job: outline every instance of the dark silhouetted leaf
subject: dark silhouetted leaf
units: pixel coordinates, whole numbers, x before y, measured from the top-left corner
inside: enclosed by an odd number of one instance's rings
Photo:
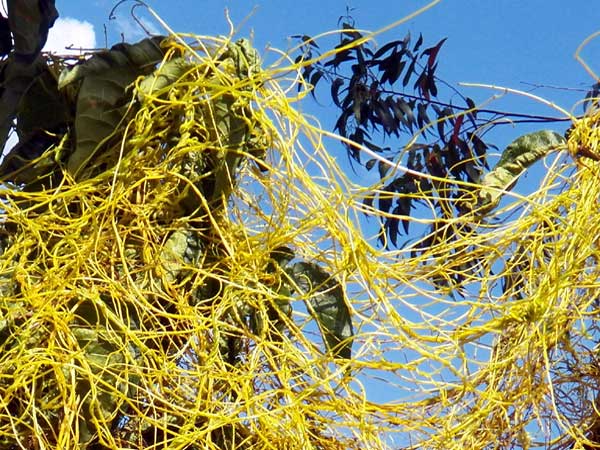
[[[12,38],[11,36],[9,20],[1,15],[0,16],[0,57],[7,56],[11,52],[12,48]]]
[[[363,143],[366,147],[373,151],[380,153],[384,150],[383,148],[366,140],[364,140]]]
[[[341,136],[347,137],[346,128],[347,121],[349,118],[353,113],[352,108],[347,108],[349,109],[344,110],[336,122],[334,129],[334,131],[337,130]]]
[[[47,39],[48,32],[58,17],[58,13],[56,9],[54,0],[7,0],[8,18],[10,27],[14,40],[14,51],[16,59],[25,63],[31,63],[37,58]]]
[[[386,44],[377,50],[373,56],[373,59],[377,59],[379,58],[387,52],[392,49],[397,47],[397,46],[401,44],[401,41],[392,41]]]
[[[350,139],[360,145],[363,145],[364,141],[365,135],[366,134],[363,129],[359,128],[357,128],[349,137]]]
[[[398,56],[398,58],[396,58],[396,63],[393,67],[393,69],[390,73],[389,78],[389,82],[390,84],[394,84],[398,79],[402,73],[403,70],[406,65],[406,61],[401,60]]]
[[[434,150],[428,153],[426,157],[426,166],[429,172],[434,176],[441,178],[445,178],[447,174],[446,171],[445,165],[443,164],[441,154],[438,147],[435,146]]]
[[[426,86],[426,73],[425,68],[414,83],[413,89],[418,89],[419,93],[423,96],[427,93],[425,88]]]
[[[441,118],[438,115],[438,119],[436,124],[438,133],[438,135],[441,141],[445,143],[446,142],[445,135],[444,127],[445,123],[445,119]]]
[[[377,161],[376,159],[370,159],[370,160],[366,162],[365,167],[369,172],[373,167],[374,165]]]
[[[427,63],[427,67],[430,69],[433,69],[437,56],[441,47],[446,40],[448,38],[444,38],[433,47],[429,48],[424,51],[423,51],[422,55],[429,55]]]
[[[307,65],[302,68],[302,79],[306,81],[310,79],[311,74],[314,70],[314,66],[312,65]],[[298,83],[297,90],[299,93],[306,86],[302,83]]]
[[[336,53],[333,59],[324,63],[324,67],[332,66],[335,68],[339,67],[339,65],[346,61],[355,60],[355,59],[350,49],[347,49]]]
[[[402,43],[403,48],[407,48],[410,42],[411,38],[411,36],[410,31],[408,31],[401,43]]]
[[[395,47],[392,54],[379,63],[379,68],[383,73],[380,80],[382,84],[386,82],[393,84],[397,81],[401,74],[407,62],[402,59],[403,51],[398,52]]]
[[[423,42],[423,37],[421,33],[420,33],[417,41],[413,48],[413,52],[417,53],[419,49]]]
[[[411,105],[403,100],[402,98],[398,98],[396,103],[402,112],[402,121],[407,128],[412,132],[413,126],[416,122],[412,109]]]
[[[469,133],[468,135],[469,139],[472,143],[476,155],[481,158],[482,157],[486,154],[488,146],[474,133]]]
[[[378,205],[379,210],[384,213],[388,213],[392,205],[392,199],[391,195],[385,193],[381,193],[379,196],[379,200]],[[385,189],[383,190],[389,192],[389,188],[387,185]]]
[[[404,88],[405,87],[407,86],[410,80],[410,78],[413,74],[415,70],[416,63],[416,59],[413,59],[410,65],[403,78],[402,84]]]
[[[434,70],[428,70],[427,72],[426,85],[426,90],[432,95],[430,96],[436,97],[438,93],[437,87],[435,81],[435,79]]]
[[[460,163],[461,159],[459,151],[460,149],[460,145],[456,145],[450,141],[449,145],[444,148],[443,153],[444,159],[444,163],[445,167],[449,169],[450,173],[456,178],[460,178],[461,170]]]
[[[361,39],[362,35],[362,34],[356,30],[354,28],[352,25],[347,23],[343,23],[342,26],[342,30],[343,28],[342,34],[347,36],[353,40]]]
[[[480,179],[481,175],[481,170],[476,166],[474,162],[470,161],[466,161],[464,165],[464,172],[466,173],[467,177],[467,181],[475,183],[478,183]]]
[[[397,207],[399,210],[398,214],[406,216],[410,216],[411,206],[412,201],[410,197],[403,196],[398,199],[398,205]],[[402,223],[405,234],[408,234],[410,221],[406,218],[402,220]]]
[[[458,138],[456,141],[456,146],[460,149],[461,153],[461,157],[458,159],[471,159],[473,155],[471,150],[468,144],[462,139]]]
[[[586,95],[582,105],[585,114],[587,112],[590,105],[598,105],[599,101],[600,93],[600,82],[594,84],[590,90]]]
[[[382,179],[386,176],[390,169],[390,168],[389,164],[384,163],[383,161],[379,161],[378,164],[378,169],[380,178]]]
[[[2,87],[0,99],[0,148],[4,147],[9,132],[16,114],[17,108],[25,94],[37,77],[46,70],[45,60],[40,56],[35,60],[33,64],[26,63],[16,59],[12,53],[7,60],[2,63],[4,69],[0,72],[2,77]]]
[[[392,115],[389,111],[385,102],[380,101],[372,102],[371,106],[377,117],[379,121],[383,126],[384,130],[387,134],[391,134],[396,128],[396,123]]]
[[[476,112],[476,106],[473,100],[472,99],[467,97],[465,100],[469,109],[471,109],[474,111],[472,112],[475,116]]]
[[[397,248],[397,240],[399,233],[399,227],[400,219],[396,217],[387,218],[385,227],[386,227],[388,235],[393,246]],[[398,207],[396,207],[393,212],[393,214],[397,214]]]
[[[297,39],[301,39],[303,42],[304,43],[309,45],[313,47],[318,49],[319,47],[310,36],[306,35],[293,35],[292,38]]]
[[[340,87],[344,84],[344,80],[341,78],[336,78],[333,82],[331,86],[331,95],[333,102],[334,100],[335,105],[341,108],[341,104],[339,100],[339,91]]]
[[[311,76],[310,81],[311,86],[312,84],[313,90],[312,88],[311,93],[314,97],[316,95],[314,94],[316,86],[319,81],[323,76],[323,72],[319,71],[317,71]]]
[[[456,144],[459,138],[460,129],[462,125],[464,119],[464,115],[460,115],[455,119],[454,123],[452,135],[449,141],[455,144]]]
[[[404,119],[404,114],[402,110],[398,104],[395,100],[393,96],[388,96],[385,101],[386,101],[386,104],[390,110],[393,114],[395,119],[399,122],[403,123]]]
[[[363,47],[359,46],[354,49],[355,51],[358,63],[358,67],[360,68],[360,74],[363,75],[367,73],[367,68],[365,64],[365,61],[363,53],[362,48]]]
[[[417,103],[417,121],[419,128],[423,128],[425,125],[429,124],[430,120],[427,114],[427,104],[423,103],[419,103],[418,105]]]

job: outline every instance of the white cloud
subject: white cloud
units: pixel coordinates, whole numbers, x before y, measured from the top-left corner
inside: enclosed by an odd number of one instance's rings
[[[67,17],[65,18],[58,18],[49,32],[47,41],[44,50],[60,54],[80,54],[80,48],[87,49],[91,49],[96,47],[96,39],[94,29],[92,24],[86,21],[82,21],[72,18]],[[66,47],[72,47],[72,50],[66,50]]]
[[[43,50],[61,54],[80,54],[79,48],[89,49],[96,48],[96,40],[94,28],[92,24],[86,21],[82,21],[69,17],[59,17],[55,22],[53,27],[49,31],[48,38]],[[0,0],[0,12],[6,16],[7,12],[7,4],[6,0]],[[69,46],[72,46],[78,50],[65,50]]]

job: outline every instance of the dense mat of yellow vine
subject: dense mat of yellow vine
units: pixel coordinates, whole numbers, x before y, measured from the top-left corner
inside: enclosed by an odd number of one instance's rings
[[[103,174],[78,182],[67,177],[61,185],[41,193],[4,189],[2,219],[16,229],[0,260],[2,331],[18,343],[0,354],[0,441],[13,443],[19,433],[22,448],[79,448],[81,416],[92,417],[102,443],[110,448],[144,446],[142,435],[150,427],[164,431],[166,448],[222,448],[225,439],[236,448],[271,449],[498,448],[540,446],[566,447],[582,441],[598,420],[595,399],[600,378],[596,348],[600,291],[598,255],[600,174],[596,161],[576,156],[580,146],[597,153],[600,113],[575,122],[567,151],[546,158],[547,173],[536,192],[526,197],[508,194],[503,207],[484,220],[467,214],[446,223],[460,237],[451,243],[441,242],[417,257],[408,249],[384,251],[365,235],[364,212],[376,224],[377,213],[362,202],[376,186],[361,186],[351,181],[332,155],[335,138],[294,109],[293,83],[281,78],[282,69],[265,69],[239,87],[226,71],[214,71],[214,56],[226,39],[189,38],[171,41],[173,48],[198,66],[170,86],[165,96],[146,96],[139,111],[123,125],[122,138],[113,145],[113,164]],[[269,151],[260,166],[249,161],[240,168],[239,181],[224,214],[207,217],[219,237],[224,259],[217,265],[163,261],[167,237],[192,219],[177,208],[180,193],[195,186],[177,172],[191,152],[220,152],[213,141],[202,141],[207,118],[188,105],[215,94],[214,82],[251,107],[250,123]],[[355,331],[352,360],[332,360],[299,297],[293,299],[294,312],[283,335],[250,335],[248,329],[225,318],[242,303],[264,312],[281,294],[275,288],[277,275],[268,269],[271,251],[283,245],[293,248],[299,258],[317,262],[342,283],[351,309]],[[246,336],[245,358],[234,366],[226,363],[217,343],[231,333]],[[220,298],[208,306],[190,302],[191,293],[217,272],[223,284]],[[130,421],[117,433],[101,404],[103,394],[118,398],[115,408],[126,412]],[[431,280],[463,270],[462,296],[440,291]],[[83,344],[90,329],[115,351],[95,361]],[[177,112],[178,140],[162,146]],[[177,285],[169,271],[186,271],[186,284]],[[9,407],[15,397],[25,406],[18,416]],[[75,203],[81,212],[71,215],[69,205]],[[476,260],[479,271],[463,269]],[[515,282],[501,286],[511,273]],[[223,78],[206,78],[209,72]]]

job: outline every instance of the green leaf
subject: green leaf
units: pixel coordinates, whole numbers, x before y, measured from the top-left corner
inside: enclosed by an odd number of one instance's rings
[[[183,58],[175,58],[163,64],[154,72],[143,79],[139,84],[139,89],[138,100],[141,101],[144,96],[158,93],[178,80],[189,70],[190,64]]]
[[[566,144],[565,138],[556,132],[543,130],[522,136],[514,141],[504,150],[499,161],[492,171],[485,175],[481,183],[481,187],[478,194],[477,213],[484,214],[496,207],[500,201],[504,191],[510,191],[521,174],[534,163],[553,151],[563,148]]]
[[[124,98],[125,88],[134,81],[138,74],[136,70],[129,67],[117,67],[104,73],[89,75],[84,79],[79,92],[77,103],[77,111],[75,121],[75,130],[76,142],[75,149],[68,161],[67,168],[74,177],[85,164],[89,161],[101,144],[107,141],[116,131],[126,111],[126,107],[121,105]]]
[[[9,57],[5,73],[5,87],[0,104],[0,110],[3,132],[2,138],[5,139],[16,116],[16,129],[19,141],[3,159],[0,168],[0,176],[5,181],[29,185],[52,173],[58,164],[56,154],[49,155],[35,162],[44,152],[60,141],[61,136],[66,130],[67,124],[71,122],[69,107],[58,91],[56,78],[45,64],[41,56],[33,65],[27,65]]]
[[[327,348],[334,356],[347,359],[351,358],[352,341],[354,332],[352,326],[351,315],[342,286],[331,276],[317,264],[304,262],[298,262],[291,267],[289,274],[303,294],[308,297],[307,304],[309,311],[316,320]]]
[[[75,176],[90,160],[99,147],[104,143],[116,132],[127,109],[126,90],[138,76],[151,72],[155,66],[163,57],[163,52],[159,45],[163,37],[148,38],[136,44],[119,44],[112,47],[109,51],[99,52],[89,59],[62,73],[59,79],[59,89],[83,79],[77,100],[77,111],[75,122],[76,147],[67,164],[68,171]]]
[[[120,392],[117,374],[123,370],[124,356],[120,351],[121,346],[104,337],[102,332],[93,329],[81,327],[74,327],[70,330],[75,337],[82,351],[82,355],[85,360],[85,365],[82,365],[82,373],[78,378],[76,390],[78,394],[83,400],[82,414],[79,425],[81,445],[90,441],[94,435],[94,421],[99,420],[103,421],[110,420],[117,414]],[[90,397],[90,382],[95,382],[94,378],[86,378],[93,374],[102,378],[102,383],[99,387],[99,393],[96,398]],[[113,386],[115,391],[111,392],[109,386]],[[87,365],[92,373],[87,372]]]
[[[215,123],[216,127],[210,139],[221,144],[221,152],[214,168],[214,188],[211,200],[227,200],[235,184],[236,171],[242,160],[242,153],[243,145],[248,137],[249,128],[245,119],[246,112],[235,105],[237,100],[233,95],[225,94],[214,101],[206,116],[207,123]]]
[[[57,81],[55,77],[50,70],[46,67],[32,82],[22,98],[16,114],[17,120],[17,133],[21,139],[40,129],[47,130],[53,130],[58,126],[70,123],[72,120],[68,105],[59,92]]]
[[[126,67],[135,68],[139,70],[145,69],[146,74],[154,70],[154,65],[162,60],[164,53],[159,44],[166,38],[163,36],[158,36],[145,39],[135,44],[122,43],[115,45],[109,50],[102,51],[95,54],[89,59],[68,69],[66,69],[60,74],[59,81],[59,89],[63,89],[67,85],[93,74],[103,74],[117,67]]]
[[[235,68],[237,76],[241,79],[252,77],[260,71],[261,64],[260,57],[256,49],[253,48],[249,40],[243,38],[228,46],[221,58],[222,60],[232,62]]]
[[[74,362],[77,369],[76,385],[75,389],[82,403],[79,421],[80,445],[88,444],[96,433],[97,421],[110,422],[120,413],[123,400],[128,396],[133,397],[140,379],[126,366],[139,357],[140,351],[130,342],[126,342],[123,337],[113,331],[106,332],[107,317],[93,301],[84,300],[77,305],[75,318],[70,327],[71,335],[76,339],[79,351],[74,354]],[[130,329],[139,329],[139,319],[133,309],[127,309]],[[97,299],[110,307],[110,299]],[[66,377],[70,377],[68,365],[63,368]],[[93,398],[92,383],[96,386],[97,396]]]
[[[167,240],[160,254],[160,260],[166,276],[166,280],[170,283],[175,283],[185,268],[190,266],[199,264],[202,254],[201,240],[196,231],[189,229],[178,229],[173,232]]]
[[[243,150],[250,151],[251,134],[248,124],[248,119],[251,115],[250,109],[240,101],[240,96],[229,94],[225,94],[215,98],[206,115],[207,123],[216,123],[216,128],[212,134],[211,139],[220,144],[222,151],[219,160],[215,165],[214,172],[215,185],[211,200],[219,200],[228,198],[235,184],[236,172],[243,158]],[[229,45],[221,58],[224,67],[233,67],[238,78],[242,80],[252,77],[260,71],[260,59],[258,53],[250,44],[248,40],[242,39]],[[246,88],[251,90],[251,84]]]
[[[31,63],[36,59],[46,42],[49,28],[51,28],[58,17],[58,13],[56,9],[54,0],[7,0],[8,17],[11,31],[14,38],[14,52],[18,59],[26,63]]]

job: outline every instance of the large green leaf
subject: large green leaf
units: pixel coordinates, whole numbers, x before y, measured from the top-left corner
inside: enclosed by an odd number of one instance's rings
[[[140,379],[126,366],[139,356],[139,351],[130,342],[126,342],[117,333],[106,331],[106,325],[97,326],[108,322],[107,316],[99,311],[93,302],[83,300],[76,309],[76,319],[71,323],[70,332],[77,342],[79,349],[74,359],[78,374],[76,384],[76,390],[82,404],[79,422],[80,444],[84,445],[92,440],[96,432],[97,422],[112,421],[120,412],[124,396],[133,396]],[[133,329],[138,329],[139,320],[136,314],[130,309],[128,313],[129,326]],[[110,300],[98,299],[110,307]],[[62,370],[67,374],[70,368],[66,367]],[[92,382],[96,389],[91,391]]]
[[[152,72],[164,55],[159,43],[164,37],[155,37],[150,39],[145,39],[136,44],[120,44],[113,46],[110,50],[97,53],[91,58],[62,73],[59,79],[59,87],[62,88],[74,82],[82,80],[77,100],[77,111],[75,120],[76,148],[68,161],[67,166],[70,173],[76,176],[84,165],[90,161],[96,150],[115,133],[127,109],[126,90],[138,76]]]
[[[79,422],[80,444],[88,443],[93,437],[95,433],[95,427],[93,423],[96,420],[104,421],[113,419],[118,412],[118,399],[120,395],[118,387],[119,372],[123,370],[124,356],[119,350],[119,346],[104,337],[102,332],[94,329],[79,327],[73,327],[71,331],[78,343],[82,351],[82,356],[85,360],[82,369],[82,373],[88,376],[79,375],[76,389],[78,394],[83,401],[82,415]],[[88,377],[92,374],[101,377],[102,383],[97,386],[99,394],[96,398],[90,397],[90,382],[94,382]],[[114,386],[114,391],[110,392],[110,386]],[[88,374],[86,366],[92,370]]]
[[[303,295],[307,297],[307,307],[319,326],[326,347],[334,356],[349,359],[351,358],[352,341],[354,332],[351,319],[351,315],[342,286],[320,266],[313,263],[299,262],[292,265],[288,272]]]
[[[49,28],[51,28],[58,17],[58,13],[56,9],[54,0],[7,0],[8,18],[11,30],[14,40],[14,51],[18,60],[27,63],[31,63],[36,59],[46,42]]]
[[[69,124],[72,120],[68,105],[59,92],[57,79],[47,66],[32,82],[20,101],[16,115],[17,119],[17,132],[20,138],[24,138],[36,131],[41,129],[46,130],[54,130],[57,126]]]
[[[250,151],[246,144],[251,140],[250,131],[248,127],[249,110],[240,101],[240,96],[225,94],[216,98],[212,104],[208,119],[216,124],[216,134],[210,137],[220,143],[224,153],[215,166],[215,185],[212,197],[216,200],[223,198],[227,199],[233,187],[236,174],[235,173],[243,158],[241,151]],[[242,80],[250,78],[260,71],[260,58],[257,52],[246,39],[241,39],[230,45],[221,57],[223,70],[230,71],[229,67],[233,69],[237,77]]]
[[[504,150],[499,161],[492,171],[485,175],[481,183],[481,187],[478,193],[478,200],[476,208],[477,214],[483,215],[497,206],[504,192],[509,191],[514,185],[521,174],[531,165],[545,156],[552,151],[562,149],[567,143],[564,137],[553,131],[542,130],[522,136],[514,141]]]
[[[75,123],[75,130],[76,142],[75,149],[68,161],[67,168],[72,175],[76,176],[79,171],[92,157],[95,151],[115,133],[126,111],[126,106],[123,105],[125,89],[129,84],[133,82],[138,74],[136,70],[130,67],[116,67],[102,73],[89,75],[83,80],[78,96]]]
[[[20,98],[15,114],[17,120],[16,130],[20,140],[3,159],[0,168],[0,177],[3,181],[12,182],[16,184],[27,184],[27,188],[31,189],[36,182],[56,173],[59,158],[56,152],[45,153],[58,143],[61,139],[71,121],[70,110],[66,102],[58,91],[56,78],[47,67],[40,66],[41,72],[31,80]],[[12,119],[4,125],[10,126]],[[8,119],[12,115],[8,114],[4,117]]]
[[[62,89],[67,85],[91,75],[105,74],[115,68],[120,67],[129,67],[132,69],[144,69],[145,73],[150,73],[155,69],[154,65],[158,63],[163,57],[164,53],[159,44],[166,38],[163,36],[158,36],[145,39],[135,44],[120,43],[115,45],[108,50],[98,52],[89,59],[83,62],[63,71],[59,78],[59,88]]]

